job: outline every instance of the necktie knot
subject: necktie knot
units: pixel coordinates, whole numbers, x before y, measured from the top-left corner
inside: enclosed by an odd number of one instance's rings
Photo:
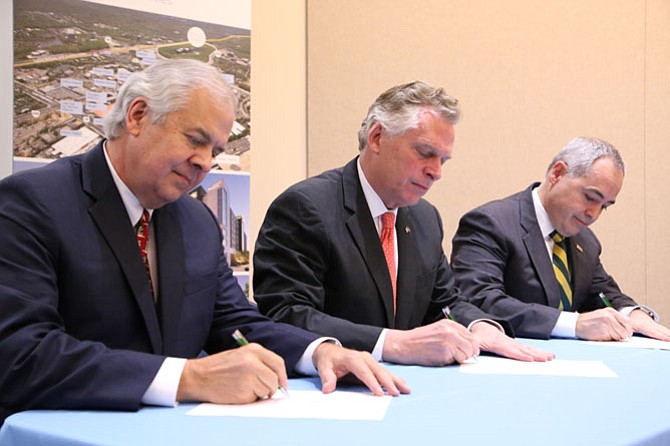
[[[395,214],[392,212],[385,212],[382,216],[382,230],[391,229],[394,227],[395,223]]]
[[[150,217],[149,212],[145,209],[144,208],[140,218],[140,219],[137,224],[137,231],[138,237],[142,236],[146,236],[147,233],[148,235],[148,227],[150,219]]]
[[[554,242],[555,243],[561,244],[564,241],[565,237],[563,236],[555,230],[550,234],[550,236]]]

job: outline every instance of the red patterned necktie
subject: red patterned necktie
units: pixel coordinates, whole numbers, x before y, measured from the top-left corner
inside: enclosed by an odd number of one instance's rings
[[[394,302],[394,316],[396,311],[396,276],[394,239],[395,227],[395,214],[392,212],[387,212],[382,215],[382,222],[381,241],[383,250],[390,276],[392,285]]]
[[[140,250],[153,297],[153,288],[147,252],[147,245],[149,237],[149,222],[150,218],[149,213],[146,209],[144,209],[140,220],[138,225],[137,236],[138,245]]]

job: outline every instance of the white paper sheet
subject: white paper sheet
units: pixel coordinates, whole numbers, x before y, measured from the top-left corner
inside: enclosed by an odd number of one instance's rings
[[[311,391],[289,390],[290,396],[277,395],[273,398],[243,405],[221,405],[205,403],[197,406],[186,414],[188,415],[203,416],[226,416],[249,417],[278,418],[299,418],[353,420],[383,420],[391,400],[392,396],[375,396],[369,393],[338,391],[329,394],[325,394],[317,390]]]
[[[649,338],[638,336],[633,336],[633,337],[623,341],[585,341],[591,344],[626,348],[649,349],[666,350],[670,350],[670,342],[667,342]]]
[[[513,360],[505,358],[491,357],[478,357],[476,362],[469,362],[460,366],[460,373],[485,374],[533,375],[562,376],[603,377],[616,377],[619,376],[601,361],[581,360],[555,360],[544,362],[525,362]]]

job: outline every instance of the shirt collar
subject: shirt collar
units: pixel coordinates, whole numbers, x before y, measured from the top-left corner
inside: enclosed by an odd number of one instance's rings
[[[378,218],[383,214],[387,212],[392,212],[397,215],[397,209],[387,209],[382,200],[374,190],[367,180],[360,164],[360,158],[357,159],[357,168],[358,174],[362,187],[365,198],[372,216],[374,219]]]
[[[114,182],[120,195],[130,220],[130,223],[134,226],[138,223],[142,215],[144,209],[138,199],[130,190],[121,179],[115,169],[107,153],[107,139],[103,143],[103,151],[107,165],[111,173]],[[153,209],[147,209],[151,217]]]
[[[538,223],[542,234],[545,239],[549,237],[554,230],[554,228],[550,220],[547,212],[541,202],[538,191],[537,187],[532,190],[532,195],[533,203]]]

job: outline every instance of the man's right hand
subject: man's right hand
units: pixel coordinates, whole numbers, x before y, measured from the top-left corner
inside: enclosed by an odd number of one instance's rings
[[[384,342],[382,360],[395,363],[431,366],[440,366],[456,362],[461,363],[470,358],[479,355],[480,351],[479,343],[472,334],[462,325],[450,320],[443,319],[431,324],[405,331],[399,330],[388,330]]]
[[[596,341],[619,341],[632,336],[633,332],[632,323],[628,317],[611,308],[606,308],[579,314],[576,326],[576,336],[581,339]]]
[[[288,384],[288,380],[284,362],[281,357],[257,344],[252,343],[246,346],[222,352],[202,358],[188,360],[183,370],[177,393],[177,401],[187,401],[208,402],[220,404],[240,404],[252,402],[266,397],[270,397],[277,391],[279,383],[286,388]]]

